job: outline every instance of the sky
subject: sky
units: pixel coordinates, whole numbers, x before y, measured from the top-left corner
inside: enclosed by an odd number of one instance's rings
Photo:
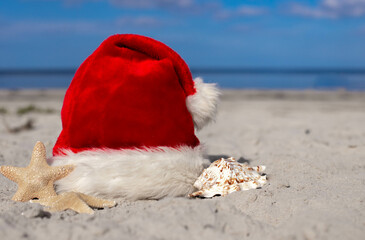
[[[277,0],[129,0],[0,0],[0,69],[17,68],[61,68],[76,67],[99,46],[104,39],[113,34],[120,33],[135,33],[151,37],[163,42],[171,47],[183,57],[190,67],[271,67],[286,68],[295,67],[342,68],[365,68],[365,0],[305,0],[299,1]]]

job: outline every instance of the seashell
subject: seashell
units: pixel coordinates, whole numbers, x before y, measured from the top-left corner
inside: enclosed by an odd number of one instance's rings
[[[189,195],[189,197],[213,197],[217,195],[224,196],[228,194],[236,191],[254,189],[261,187],[267,182],[266,175],[261,173],[267,168],[265,166],[261,166],[251,167],[246,164],[241,164],[231,157],[227,159],[222,158],[212,163],[208,168],[204,170],[200,176],[193,185],[199,190]]]

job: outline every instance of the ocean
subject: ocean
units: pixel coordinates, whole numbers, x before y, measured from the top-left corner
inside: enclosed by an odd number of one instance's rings
[[[206,83],[217,83],[220,88],[234,89],[283,90],[305,90],[309,89],[320,90],[336,90],[340,89],[352,91],[365,91],[365,70],[359,69],[278,69],[267,69],[219,68],[193,69],[192,70],[193,77],[202,77]],[[0,70],[0,89],[36,89],[59,88],[67,88],[73,77],[75,69],[29,69],[21,70]]]

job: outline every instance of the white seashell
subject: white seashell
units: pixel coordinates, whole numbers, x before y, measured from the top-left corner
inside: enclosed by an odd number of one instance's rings
[[[236,191],[243,190],[255,189],[263,186],[267,182],[266,175],[260,174],[267,168],[264,166],[250,167],[246,164],[242,164],[238,162],[233,158],[226,159],[222,158],[214,162],[206,169],[202,173],[193,185],[199,190],[189,195],[191,197],[212,197],[216,195],[224,196],[228,194]]]

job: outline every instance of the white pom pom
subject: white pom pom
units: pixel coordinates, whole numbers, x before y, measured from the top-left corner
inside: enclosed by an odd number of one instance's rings
[[[195,127],[199,130],[206,125],[215,118],[217,107],[218,100],[219,98],[220,92],[214,83],[204,83],[202,78],[199,77],[194,79],[196,92],[194,95],[188,96],[186,101],[188,110],[192,115]]]

